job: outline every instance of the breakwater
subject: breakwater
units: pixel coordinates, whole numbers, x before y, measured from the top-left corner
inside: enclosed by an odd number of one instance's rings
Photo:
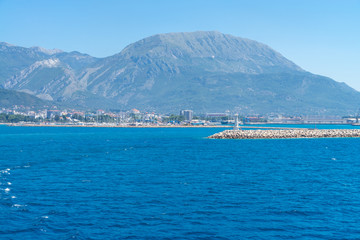
[[[213,139],[269,139],[304,138],[349,138],[360,137],[360,129],[285,129],[281,130],[226,130],[207,137]]]

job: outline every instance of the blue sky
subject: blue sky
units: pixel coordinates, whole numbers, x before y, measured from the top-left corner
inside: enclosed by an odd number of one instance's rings
[[[26,47],[39,46],[52,49],[57,48],[66,51],[76,50],[98,57],[105,57],[119,52],[127,45],[148,36],[159,33],[176,32],[187,32],[201,30],[214,30],[259,41],[268,45],[308,71],[330,77],[339,82],[345,82],[360,91],[360,0],[250,0],[246,1],[238,0],[180,0],[176,1],[168,0],[133,0],[129,1],[111,0],[0,0],[0,40],[9,43]]]

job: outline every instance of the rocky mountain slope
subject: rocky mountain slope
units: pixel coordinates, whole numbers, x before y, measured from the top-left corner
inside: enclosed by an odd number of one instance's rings
[[[25,93],[12,90],[0,89],[0,108],[8,108],[16,106],[14,105],[20,106],[24,106],[33,108],[38,109],[42,109],[47,106],[52,106],[52,102],[48,101],[42,100],[32,95]]]
[[[76,52],[67,53],[56,50],[47,51],[40,48],[24,48],[12,46],[4,43],[0,44],[0,84],[7,89],[22,90],[45,99],[70,104],[79,107],[129,109],[135,107],[145,111],[177,112],[181,109],[192,109],[198,112],[209,112],[231,110],[248,113],[262,113],[345,114],[355,111],[360,100],[360,93],[343,83],[307,72],[269,47],[258,42],[217,32],[194,32],[190,33],[174,33],[154,35],[131,44],[119,53],[109,57],[100,59]]]

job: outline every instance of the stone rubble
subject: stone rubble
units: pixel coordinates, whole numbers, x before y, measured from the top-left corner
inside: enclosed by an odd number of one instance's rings
[[[287,129],[285,130],[226,130],[222,132],[209,136],[208,138],[215,139],[273,139],[296,138],[349,138],[360,137],[360,129]]]

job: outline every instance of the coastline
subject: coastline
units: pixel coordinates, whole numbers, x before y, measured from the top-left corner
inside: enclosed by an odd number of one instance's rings
[[[199,125],[138,125],[134,126],[130,125],[105,125],[107,124],[101,125],[80,125],[60,124],[28,124],[8,123],[0,123],[0,125],[4,125],[12,127],[63,127],[94,128],[232,128],[232,126],[223,126],[219,125],[219,126],[215,125],[213,126],[207,125],[203,126]]]
[[[77,124],[79,125],[73,124],[44,124],[24,123],[0,123],[0,125],[4,125],[14,127],[78,127],[82,128],[83,127],[88,128],[86,127],[95,128],[229,128],[233,129],[233,126],[229,125],[124,125],[102,124]],[[305,128],[296,128],[291,126],[294,124],[290,124],[285,127],[279,127],[251,125],[246,126],[242,125],[241,124],[241,128],[246,129],[303,129]]]

